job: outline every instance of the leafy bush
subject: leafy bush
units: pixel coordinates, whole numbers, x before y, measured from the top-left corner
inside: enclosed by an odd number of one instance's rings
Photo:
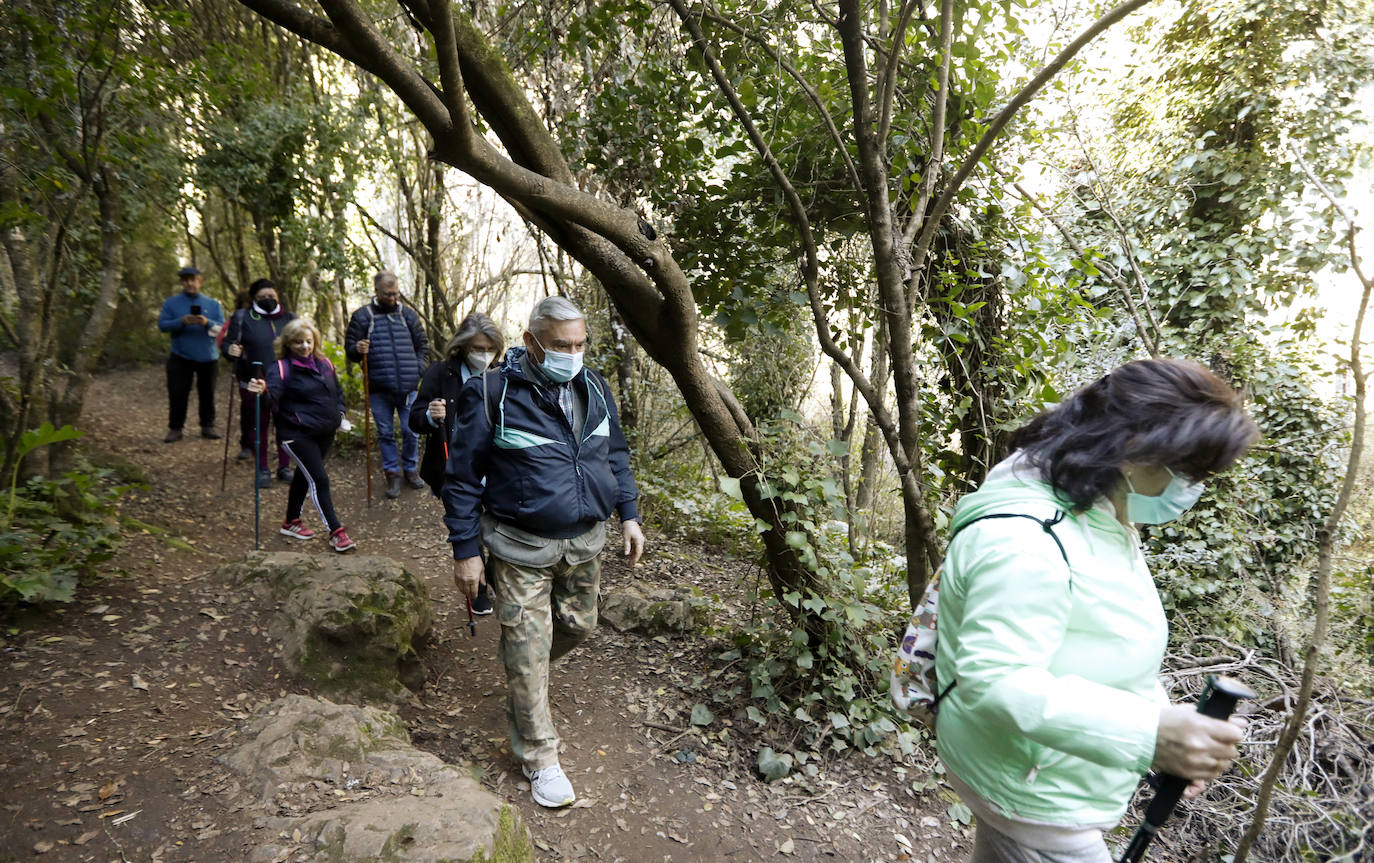
[[[13,518],[0,533],[0,606],[23,602],[70,602],[81,578],[94,572],[96,567],[112,558],[120,542],[119,524],[114,515],[116,502],[130,487],[110,485],[111,471],[99,469],[88,472],[72,470],[56,481],[36,476],[15,492]]]
[[[69,471],[56,481],[36,475],[21,487],[17,481],[24,458],[39,447],[79,438],[84,434],[69,426],[58,428],[47,422],[39,428],[23,433],[17,445],[11,474],[6,520],[0,531],[0,606],[17,602],[72,601],[79,577],[112,557],[119,540],[118,523],[114,516],[115,503],[129,487],[110,485],[111,470]]]

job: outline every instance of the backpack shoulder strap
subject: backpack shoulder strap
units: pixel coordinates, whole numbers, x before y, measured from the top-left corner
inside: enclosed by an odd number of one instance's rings
[[[495,383],[492,378],[499,380],[500,375],[499,371],[494,371],[488,370],[483,372],[482,379],[483,399],[485,411],[490,425],[494,431],[496,425],[494,413],[491,400],[490,392]]]
[[[995,513],[979,516],[968,521],[958,527],[951,536],[950,540],[951,544],[961,531],[977,522],[991,519],[1010,518],[1024,518],[1032,520],[1041,525],[1043,531],[1053,539],[1065,563],[1069,565],[1067,554],[1062,542],[1054,532],[1053,527],[1063,521],[1066,516],[1065,512],[1057,509],[1053,518],[1043,519],[1024,513]]]
[[[290,363],[283,359],[278,359],[277,362],[279,376],[283,384],[288,380]]]

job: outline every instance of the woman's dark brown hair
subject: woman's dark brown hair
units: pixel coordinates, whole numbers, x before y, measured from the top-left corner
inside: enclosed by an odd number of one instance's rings
[[[1126,463],[1161,465],[1197,481],[1229,467],[1259,435],[1256,425],[1243,411],[1240,397],[1225,381],[1196,363],[1167,359],[1128,362],[1087,387],[1082,388],[1052,410],[1043,413],[1012,435],[1012,449],[1023,450],[1030,463],[1037,467],[1056,490],[1083,511],[1120,481],[1120,467]]]

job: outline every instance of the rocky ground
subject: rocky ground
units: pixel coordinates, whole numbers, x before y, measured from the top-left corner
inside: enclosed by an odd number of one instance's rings
[[[266,841],[272,822],[217,757],[235,748],[256,707],[290,693],[312,694],[285,669],[261,602],[210,574],[254,547],[253,495],[249,465],[231,461],[226,491],[220,491],[223,442],[192,438],[164,446],[165,398],[160,366],[105,375],[94,384],[84,425],[92,453],[146,479],[121,502],[128,540],[104,578],[67,607],[29,611],[7,622],[0,668],[0,861],[238,861]],[[952,798],[926,783],[929,754],[919,752],[906,762],[848,754],[822,762],[816,776],[765,783],[752,768],[759,747],[788,743],[717,706],[710,726],[691,725],[692,707],[744,678],[741,665],[717,659],[727,645],[708,635],[644,637],[603,628],[555,669],[550,695],[565,747],[563,762],[580,797],[573,808],[552,812],[536,806],[506,747],[503,676],[496,656],[497,624],[488,616],[469,634],[465,607],[452,585],[439,504],[426,489],[387,502],[374,469],[374,501],[367,507],[362,453],[332,455],[329,465],[339,515],[363,553],[388,555],[425,579],[435,604],[435,631],[424,653],[426,685],[397,709],[416,745],[476,777],[489,791],[519,807],[541,861],[596,860],[653,863],[766,860],[937,861],[965,859],[970,833],[945,813]],[[603,589],[694,584],[711,597],[725,629],[755,571],[751,564],[668,537],[649,523],[649,553],[633,573],[610,551],[605,558]],[[329,554],[321,538],[307,545],[278,535],[287,488],[281,483],[261,493],[262,547]],[[282,815],[316,811],[336,804],[338,795],[304,788],[276,799]]]

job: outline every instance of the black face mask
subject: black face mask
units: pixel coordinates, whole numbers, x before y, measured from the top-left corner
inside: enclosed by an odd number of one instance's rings
[[[255,301],[255,304],[263,311],[269,314],[273,312],[277,308],[278,304],[277,300],[269,297],[264,297]]]

